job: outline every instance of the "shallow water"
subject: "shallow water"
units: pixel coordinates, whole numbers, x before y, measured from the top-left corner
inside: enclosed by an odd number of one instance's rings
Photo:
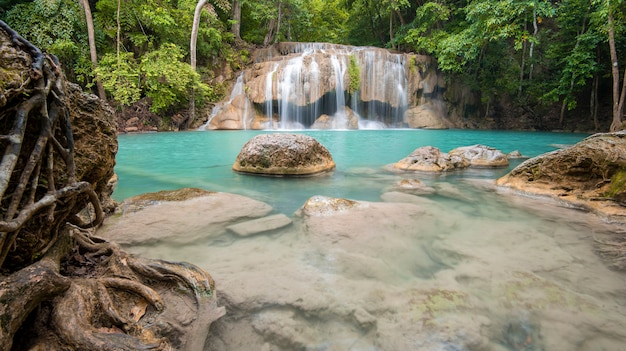
[[[205,350],[495,350],[523,350],[568,351],[623,350],[626,343],[626,275],[611,270],[593,251],[593,238],[606,239],[626,228],[602,222],[599,218],[548,200],[523,197],[493,188],[493,180],[508,170],[473,170],[437,176],[389,173],[383,167],[406,156],[417,147],[430,144],[447,151],[455,147],[482,143],[508,152],[518,150],[528,157],[556,149],[554,145],[573,144],[585,136],[577,134],[506,132],[386,130],[380,131],[307,131],[331,151],[338,168],[331,176],[293,179],[244,176],[229,170],[241,146],[258,132],[200,132],[120,136],[117,172],[121,183],[113,196],[119,200],[138,193],[191,186],[241,194],[267,203],[295,220],[292,225],[276,231],[242,239],[218,226],[200,228],[189,222],[189,230],[204,232],[204,236],[190,243],[162,243],[126,246],[129,250],[149,257],[190,261],[208,270],[216,280],[229,314],[213,326],[212,339]],[[361,210],[327,216],[292,216],[295,211],[314,194],[367,201]],[[417,178],[438,190],[433,196],[416,196],[393,191],[394,182],[407,177]],[[199,207],[187,204],[184,211],[192,212]],[[162,219],[167,213],[151,214]]]

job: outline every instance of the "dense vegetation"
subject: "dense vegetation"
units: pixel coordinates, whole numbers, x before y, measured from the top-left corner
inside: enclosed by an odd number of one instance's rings
[[[224,93],[220,76],[239,69],[248,62],[252,47],[267,45],[280,41],[318,41],[357,45],[369,45],[433,55],[437,58],[440,68],[480,93],[483,109],[488,115],[490,107],[505,101],[532,114],[540,115],[556,109],[562,125],[569,110],[585,106],[585,113],[594,120],[598,130],[600,121],[612,121],[611,130],[622,129],[626,64],[626,1],[620,0],[466,0],[412,1],[404,0],[209,0],[200,13],[197,37],[197,70],[189,64],[193,50],[190,39],[197,0],[0,0],[0,17],[34,44],[56,54],[64,64],[69,78],[95,90],[98,77],[108,97],[121,107],[148,98],[153,112],[168,115],[188,110],[191,104],[219,100]],[[600,114],[598,109],[602,104],[613,107]],[[188,101],[192,90],[197,101]],[[93,21],[93,35],[87,30]]]

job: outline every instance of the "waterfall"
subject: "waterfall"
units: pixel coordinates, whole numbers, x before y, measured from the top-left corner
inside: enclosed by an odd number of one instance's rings
[[[215,116],[217,122],[222,118],[227,129],[233,125],[233,112],[240,115],[240,128],[260,128],[299,129],[308,128],[315,124],[315,128],[372,128],[401,127],[405,126],[404,115],[409,107],[409,96],[417,96],[416,89],[422,89],[418,83],[411,83],[413,91],[409,92],[407,55],[394,53],[384,49],[368,47],[357,47],[334,44],[316,43],[280,43],[260,51],[255,58],[255,64],[244,71],[238,78],[227,104],[241,94],[247,105],[240,104],[238,98],[235,109],[231,109],[228,116]],[[359,87],[351,87],[354,91],[348,91],[348,79],[356,79],[354,70],[350,69],[350,78],[347,72],[353,61],[358,65]],[[255,113],[247,112],[248,106],[254,106]],[[255,116],[264,116],[249,122]],[[279,121],[274,124],[274,117]],[[415,73],[415,65],[411,68]]]
[[[268,124],[267,122],[268,129],[274,129],[273,114],[274,114],[273,107],[273,79],[276,73],[279,64],[274,64],[272,69],[266,77],[265,88],[265,113],[268,118]]]
[[[347,129],[347,118],[345,102],[344,87],[343,81],[346,69],[346,66],[344,62],[339,60],[336,55],[331,55],[331,61],[334,72],[335,82],[335,89],[336,111],[334,115],[334,119],[332,125],[334,129]]]

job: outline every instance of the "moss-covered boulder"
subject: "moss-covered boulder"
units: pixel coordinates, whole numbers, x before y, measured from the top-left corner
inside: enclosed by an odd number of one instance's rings
[[[243,146],[232,167],[234,171],[252,174],[280,176],[309,176],[325,173],[335,169],[335,164],[329,151],[315,139],[307,135],[275,133],[276,134],[264,134],[256,136],[250,140]]]

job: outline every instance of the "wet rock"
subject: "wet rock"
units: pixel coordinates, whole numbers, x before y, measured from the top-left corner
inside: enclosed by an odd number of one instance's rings
[[[393,168],[398,170],[432,172],[442,172],[469,167],[470,163],[468,160],[463,157],[456,155],[452,155],[442,152],[437,148],[430,146],[425,146],[416,149],[406,157],[394,164]]]
[[[516,150],[513,151],[508,153],[507,156],[508,159],[512,159],[527,158],[527,157],[522,155],[520,151]]]
[[[240,236],[244,237],[262,233],[282,228],[291,224],[292,220],[283,214],[274,215],[239,223],[229,226],[226,229]]]
[[[348,107],[345,107],[345,114],[339,113],[331,116],[324,114],[319,117],[316,120],[310,128],[313,129],[359,129],[359,118],[357,114],[353,110]]]
[[[547,195],[581,208],[593,211],[619,221],[626,221],[626,208],[620,198],[626,196],[626,131],[612,133],[602,133],[593,135],[570,147],[553,151],[525,161],[503,177],[497,180],[497,185],[532,194]]]
[[[238,172],[264,175],[287,176],[307,176],[319,174],[334,170],[335,164],[329,151],[315,139],[309,136],[298,134],[287,134],[278,133],[274,134],[264,134],[254,137],[243,146],[233,165],[233,170]]]
[[[435,129],[448,129],[454,125],[444,117],[445,115],[440,108],[435,107],[432,103],[428,103],[411,108],[405,112],[404,119],[410,128]]]
[[[273,210],[270,205],[240,195],[202,191],[192,191],[161,192],[129,199],[122,203],[121,207],[127,209],[122,216],[115,216],[107,218],[98,233],[102,236],[123,245],[137,245],[161,242],[180,244],[190,243],[209,238],[216,238],[225,233],[228,226],[236,222],[251,218],[259,218],[267,215]]]
[[[458,156],[467,159],[469,162],[471,167],[484,167],[488,168],[493,167],[508,167],[509,164],[507,156],[503,152],[492,147],[476,144],[476,145],[461,147],[451,150],[448,154],[452,156]]]
[[[356,208],[363,205],[355,201],[341,198],[334,198],[318,195],[310,198],[306,201],[302,208],[298,210],[297,215],[304,216],[327,216],[343,212],[353,208]]]
[[[434,188],[427,185],[417,179],[403,179],[395,183],[392,189],[398,191],[416,195],[429,195],[435,193],[436,191]]]

